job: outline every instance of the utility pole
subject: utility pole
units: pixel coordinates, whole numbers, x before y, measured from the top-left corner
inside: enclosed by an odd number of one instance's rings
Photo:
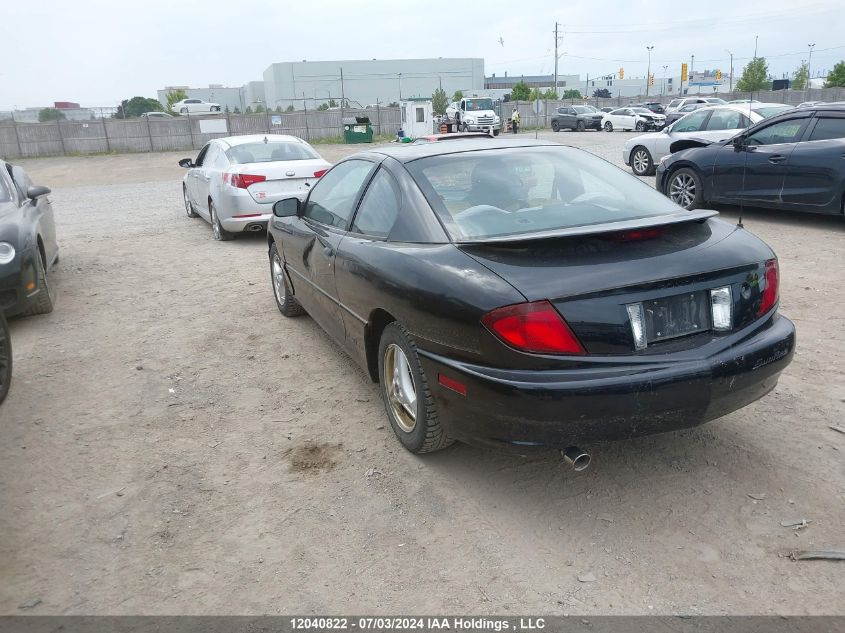
[[[729,53],[730,57],[730,72],[729,83],[730,87],[729,88],[729,92],[733,92],[732,87],[732,83],[734,70],[733,65],[733,53],[727,49],[724,50]]]
[[[811,76],[810,72],[811,66],[811,61],[813,49],[816,44],[815,43],[811,44],[808,44],[809,51],[808,68],[807,86],[808,94],[809,95],[810,84]]]
[[[755,40],[754,59],[757,59],[758,40],[759,35],[755,35]]]
[[[691,54],[691,59],[689,71],[688,83],[688,87],[687,94],[689,94],[691,88],[694,71],[694,54]],[[700,95],[700,88],[699,93]]]
[[[648,62],[646,82],[646,97],[650,96],[649,95],[649,85],[651,76],[650,73],[650,68],[651,52],[654,47],[653,45],[646,47],[648,51]]]
[[[399,95],[399,100],[401,103],[402,98],[401,85],[402,72],[398,73],[398,77]]]
[[[661,89],[661,95],[662,97],[665,91],[666,76],[668,68],[668,65],[663,65],[663,70],[664,70]]]
[[[556,20],[554,33],[555,35],[555,43],[554,50],[555,48],[554,77],[554,87],[555,97],[557,100],[559,96],[558,91],[558,50],[559,42],[558,27],[558,23]]]

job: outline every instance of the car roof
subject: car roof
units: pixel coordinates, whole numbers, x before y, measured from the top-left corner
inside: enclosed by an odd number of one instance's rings
[[[302,139],[296,136],[276,134],[256,134],[249,135],[226,137],[222,137],[215,140],[230,148],[238,145],[261,142],[266,138],[268,142],[284,142],[307,143]]]
[[[506,139],[498,139],[491,143],[491,139],[466,139],[459,143],[452,143],[392,144],[374,148],[349,157],[360,156],[366,154],[378,154],[390,157],[402,163],[407,163],[415,160],[432,156],[469,152],[479,150],[489,150],[526,147],[564,147],[564,144],[547,141]]]

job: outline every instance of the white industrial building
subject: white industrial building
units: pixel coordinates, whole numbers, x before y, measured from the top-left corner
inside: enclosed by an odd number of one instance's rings
[[[264,72],[264,87],[267,106],[272,109],[291,105],[300,110],[304,104],[311,108],[334,99],[338,104],[343,97],[354,107],[395,102],[412,97],[430,97],[438,87],[442,87],[450,97],[456,90],[472,91],[484,89],[484,61],[480,58],[435,58],[427,59],[355,60],[283,62],[270,65]]]

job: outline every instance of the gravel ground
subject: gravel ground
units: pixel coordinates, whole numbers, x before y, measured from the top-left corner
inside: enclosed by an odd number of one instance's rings
[[[783,313],[796,320],[799,352],[772,394],[747,408],[697,429],[592,447],[593,466],[576,474],[549,451],[524,458],[459,446],[422,458],[405,453],[391,435],[376,386],[307,318],[288,320],[277,313],[269,285],[265,244],[261,235],[215,244],[206,223],[184,217],[176,153],[23,161],[37,183],[52,185],[63,259],[52,276],[61,293],[54,314],[11,322],[16,364],[11,394],[0,410],[0,614],[248,614],[308,612],[403,613],[434,612],[580,614],[844,614],[842,563],[790,561],[794,549],[845,547],[845,436],[828,428],[844,418],[843,220],[746,209],[744,225],[773,245],[781,260]],[[545,133],[540,136],[579,145],[618,164],[625,133]],[[320,146],[331,161],[357,148]],[[801,531],[780,526],[791,518],[812,521]]]

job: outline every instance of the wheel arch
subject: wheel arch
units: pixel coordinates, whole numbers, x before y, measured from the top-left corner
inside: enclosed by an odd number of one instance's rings
[[[365,345],[366,361],[368,372],[373,382],[379,383],[378,366],[378,353],[381,337],[384,330],[389,324],[397,320],[394,316],[387,311],[381,308],[376,308],[371,312],[369,320],[365,330]]]

